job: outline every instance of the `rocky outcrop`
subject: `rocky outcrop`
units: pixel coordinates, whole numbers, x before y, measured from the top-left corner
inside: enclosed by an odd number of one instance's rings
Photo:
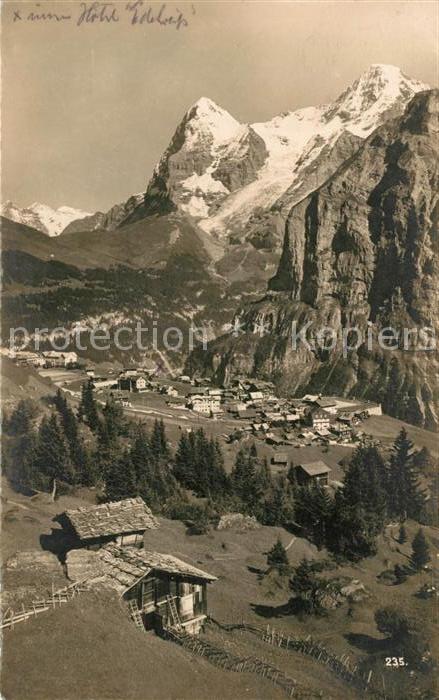
[[[221,155],[212,175],[215,180],[219,180],[231,193],[249,184],[256,179],[259,171],[268,156],[268,152],[264,141],[251,126],[245,126],[241,135],[228,146]]]
[[[432,333],[437,331],[437,296],[438,132],[438,91],[425,91],[414,98],[403,115],[378,128],[354,155],[323,185],[291,209],[287,218],[282,255],[277,272],[269,283],[269,292],[263,300],[239,310],[238,319],[245,334],[235,338],[222,338],[211,345],[203,364],[223,378],[243,372],[274,378],[282,389],[296,392],[313,389],[330,393],[361,396],[381,401],[386,412],[426,427],[435,428],[438,420],[435,404],[434,379],[437,361],[430,342]],[[355,327],[363,340],[354,349],[343,351],[342,341],[344,329]],[[397,341],[378,342],[378,332],[388,326],[400,335]],[[293,323],[298,331],[307,326],[306,344],[299,340],[293,348]],[[333,346],[316,335],[324,327],[334,334],[337,341]],[[344,344],[357,345],[353,331]]]
[[[73,221],[61,233],[66,234],[86,231],[105,230],[112,231],[119,227],[127,220],[137,207],[138,207],[144,202],[144,193],[132,195],[127,201],[115,205],[105,213],[99,212],[87,217]]]

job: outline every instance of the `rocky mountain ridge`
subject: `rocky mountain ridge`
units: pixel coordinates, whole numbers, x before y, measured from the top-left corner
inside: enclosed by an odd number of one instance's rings
[[[438,91],[426,91],[415,96],[402,116],[390,120],[373,132],[356,153],[322,185],[291,208],[287,217],[281,260],[264,299],[240,309],[234,321],[239,331],[236,338],[229,334],[213,342],[206,353],[195,353],[189,361],[191,371],[201,368],[215,374],[223,381],[236,373],[274,377],[282,389],[295,392],[315,390],[382,400],[386,412],[433,429],[438,423],[435,381],[437,358],[431,343],[424,340],[438,332],[437,298],[438,192]],[[292,347],[292,323],[299,330],[309,325],[308,340],[315,341],[319,329],[330,328],[340,340],[344,328],[356,327],[365,339],[370,328],[374,339],[371,348],[364,339],[357,348],[344,355],[339,343],[333,348],[310,342],[311,349],[301,342]],[[395,349],[383,348],[377,341],[376,334],[385,327],[392,327],[400,336]],[[404,329],[423,342],[403,344]]]

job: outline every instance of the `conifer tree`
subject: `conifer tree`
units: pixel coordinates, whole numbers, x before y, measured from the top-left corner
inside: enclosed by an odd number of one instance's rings
[[[208,488],[210,496],[214,501],[223,498],[231,492],[230,480],[225,471],[224,464],[224,457],[219,442],[211,437],[208,447],[208,451],[210,466],[208,481]]]
[[[407,534],[405,526],[402,523],[399,530],[398,541],[400,544],[404,544],[407,540]]]
[[[325,566],[324,562],[311,562],[304,558],[295,569],[290,585],[300,601],[304,611],[310,614],[321,614],[323,611],[322,600],[322,596],[330,585],[329,581],[316,575],[323,570]]]
[[[421,527],[416,534],[412,542],[412,549],[411,562],[413,566],[416,570],[420,570],[424,568],[428,563],[431,559],[429,546]]]
[[[281,476],[272,481],[272,485],[266,494],[263,503],[263,510],[261,517],[263,524],[273,526],[285,525],[294,519],[294,507],[293,490],[288,479]]]
[[[383,528],[386,520],[387,504],[387,484],[388,478],[385,463],[379,451],[374,447],[359,447],[355,452],[349,464],[344,480],[343,499],[347,507],[355,507],[360,506],[368,515],[377,535]]]
[[[31,429],[33,420],[34,420],[38,412],[34,402],[28,399],[21,399],[6,424],[6,432],[11,435],[22,435]]]
[[[356,561],[375,554],[377,550],[376,539],[376,519],[359,504],[353,506],[347,503],[342,490],[336,491],[333,505],[326,529],[326,545],[331,551],[349,559]]]
[[[260,488],[263,493],[267,493],[273,485],[273,481],[271,471],[266,457],[264,457],[261,463],[259,468],[257,470],[256,477],[258,481]]]
[[[326,543],[328,526],[328,522],[332,514],[332,501],[324,488],[317,484],[311,484],[313,485],[298,487],[295,492],[294,511],[294,518],[296,522],[302,526],[304,530],[312,539],[319,548]]]
[[[81,394],[81,399],[78,411],[78,419],[81,421],[85,421],[93,432],[96,432],[100,424],[97,406],[94,395],[94,388],[93,383],[90,379],[88,382],[82,385]]]
[[[279,573],[283,575],[289,573],[290,566],[286,549],[278,537],[276,542],[273,546],[268,553],[267,558],[267,564],[269,567],[277,569]]]
[[[177,448],[173,473],[183,487],[193,490],[198,496],[209,497],[215,501],[222,499],[230,493],[230,480],[224,469],[224,459],[221,448],[218,442],[212,438],[208,439],[203,429],[201,428],[194,433],[182,434]]]
[[[44,417],[39,428],[36,448],[35,461],[35,468],[38,473],[46,478],[46,485],[50,487],[52,479],[59,479],[70,484],[76,483],[76,474],[73,466],[70,457],[65,439],[58,422],[55,413],[48,418]]]
[[[237,455],[234,468],[231,475],[234,491],[243,503],[246,512],[258,516],[261,509],[261,504],[262,490],[257,475],[258,462],[256,450],[253,446],[249,448],[241,448]]]
[[[159,420],[157,418],[154,422],[153,428],[150,440],[150,449],[154,459],[162,459],[168,461],[170,458],[170,453],[165,431],[163,419]]]
[[[429,475],[433,472],[435,464],[434,465],[434,460],[428,448],[424,446],[424,447],[413,455],[413,463],[415,468],[417,472],[425,475]]]
[[[44,481],[41,481],[35,462],[36,449],[37,445],[37,433],[32,429],[29,430],[18,436],[11,450],[11,458],[10,463],[6,462],[7,466],[6,472],[11,481],[15,484],[32,488],[44,487]]]
[[[107,470],[105,481],[105,501],[118,501],[127,498],[131,498],[137,496],[137,488],[134,468],[129,454],[126,452],[118,458],[112,461]]]
[[[388,495],[391,515],[402,519],[409,518],[419,520],[423,512],[425,503],[425,498],[419,486],[417,474],[412,455],[413,444],[408,437],[406,430],[402,428],[395,441],[390,461],[389,472],[389,480]]]
[[[194,432],[187,433],[183,432],[180,438],[175,457],[174,472],[175,477],[181,484],[185,488],[193,490],[196,488],[196,464],[195,466],[196,456]]]

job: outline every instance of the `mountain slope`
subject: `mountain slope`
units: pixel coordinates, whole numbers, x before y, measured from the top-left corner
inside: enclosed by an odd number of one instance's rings
[[[242,308],[237,317],[246,333],[236,339],[226,336],[212,343],[207,354],[194,355],[190,360],[191,368],[206,367],[223,378],[244,372],[274,377],[285,390],[300,392],[306,389],[381,399],[387,412],[426,427],[437,427],[434,374],[438,364],[434,354],[408,343],[406,349],[382,349],[375,338],[379,330],[390,326],[403,335],[403,328],[418,332],[424,327],[438,329],[437,281],[438,151],[438,91],[426,91],[413,98],[405,113],[381,126],[368,138],[359,151],[319,188],[290,209],[286,224],[282,256],[276,274],[270,281],[268,295],[258,303]],[[292,322],[297,322],[297,331],[311,324],[306,338],[315,340],[318,329],[330,328],[340,339],[343,328],[357,327],[366,339],[368,327],[374,332],[372,348],[365,342],[344,357],[339,341],[333,349],[318,344],[310,349],[298,340],[297,349],[292,348]],[[262,328],[261,336],[253,331]]]
[[[81,220],[92,215],[87,212],[67,206],[62,206],[55,210],[47,205],[41,204],[36,202],[25,208],[21,208],[17,206],[10,201],[8,201],[0,207],[0,215],[8,219],[33,228],[49,236],[58,236],[71,222]]]

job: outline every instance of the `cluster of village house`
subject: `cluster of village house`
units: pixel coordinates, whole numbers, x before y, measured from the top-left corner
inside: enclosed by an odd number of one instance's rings
[[[147,630],[154,630],[160,633],[169,628],[194,634],[199,632],[207,616],[207,585],[218,578],[172,555],[149,550],[144,546],[149,531],[159,527],[159,523],[143,500],[138,497],[92,506],[87,506],[65,512],[61,518],[70,543],[66,559],[67,575],[73,581],[88,581],[90,585],[112,587],[127,603],[133,619]]]
[[[343,441],[348,443],[362,434],[357,428],[365,418],[382,413],[380,404],[347,400],[316,395],[306,395],[301,398],[281,398],[275,395],[274,385],[270,382],[256,379],[234,378],[227,387],[213,387],[209,378],[194,378],[182,375],[178,379],[178,388],[167,382],[141,374],[134,368],[124,370],[117,379],[95,378],[96,387],[109,385],[122,391],[134,392],[155,391],[165,395],[168,405],[175,408],[186,408],[204,416],[214,418],[224,417],[237,420],[238,432],[251,432],[275,446],[279,445],[302,446],[317,441],[321,444]]]
[[[78,365],[78,357],[77,353],[70,351],[61,352],[52,350],[48,351],[40,351],[36,352],[21,350],[16,351],[12,350],[8,350],[4,353],[18,365],[25,365],[42,368],[49,368],[53,367],[64,368],[76,368]]]

